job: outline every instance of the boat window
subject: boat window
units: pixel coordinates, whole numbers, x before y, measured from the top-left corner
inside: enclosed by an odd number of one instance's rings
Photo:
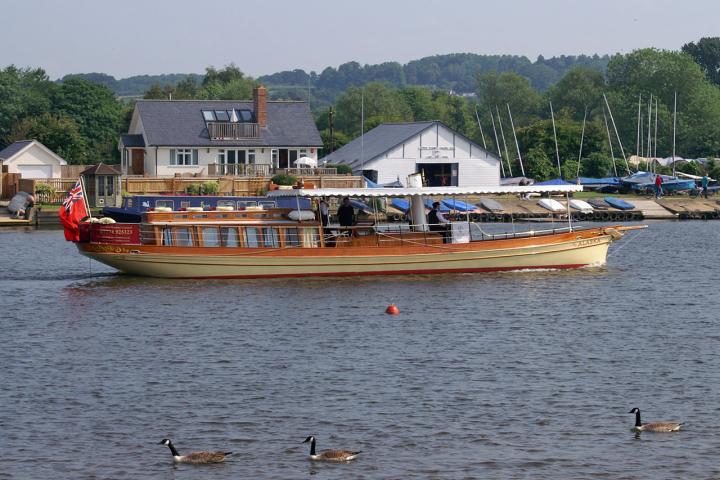
[[[215,227],[203,227],[202,230],[203,242],[203,246],[208,247],[220,247],[220,241],[218,233],[218,229]]]
[[[217,202],[217,206],[220,207],[230,207],[234,209],[235,207],[235,202],[231,200],[218,200]]]
[[[129,197],[126,197],[125,202],[126,200],[126,207],[130,208],[131,207],[133,206],[133,198]]]
[[[261,201],[260,200],[259,205],[266,209],[273,208],[277,207],[276,206],[276,203],[273,201]]]
[[[156,200],[155,205],[155,207],[161,207],[173,209],[174,207],[174,201],[172,200]]]
[[[238,209],[243,209],[244,207],[253,206],[257,206],[257,202],[255,201],[237,201]]]
[[[298,228],[286,228],[284,231],[284,241],[286,247],[297,247],[301,246]]]
[[[172,239],[172,229],[170,228],[163,228],[162,233],[162,245],[169,246],[173,244]]]
[[[260,246],[260,229],[256,227],[246,227],[245,230],[244,242],[244,246],[250,248],[256,248]]]
[[[185,208],[186,209],[191,206],[189,201],[181,201],[181,208]]]
[[[222,227],[224,228],[220,228],[222,244],[226,247],[238,247],[239,245],[237,228]]]
[[[175,228],[174,232],[175,234],[175,244],[178,246],[192,246],[193,242],[192,241],[192,234],[190,228],[184,227],[179,228]]]
[[[319,246],[319,237],[317,228],[303,228],[303,245],[306,247],[315,248]]]
[[[263,227],[263,241],[264,239],[263,245],[266,247],[279,247],[279,241],[277,229],[270,227]]]

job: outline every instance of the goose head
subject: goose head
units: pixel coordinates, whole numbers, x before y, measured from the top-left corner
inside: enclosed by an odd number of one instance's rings
[[[639,408],[636,407],[634,408],[629,412],[628,413],[632,414],[636,414],[640,412]]]
[[[159,443],[159,444],[167,446],[170,446],[172,442],[170,441],[172,440],[165,438],[167,439],[162,439]]]
[[[313,436],[309,436],[301,443],[315,442],[315,437]]]

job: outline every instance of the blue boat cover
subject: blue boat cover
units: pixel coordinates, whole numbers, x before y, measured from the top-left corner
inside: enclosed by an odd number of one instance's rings
[[[350,199],[350,203],[354,209],[355,208],[356,208],[368,214],[373,213],[373,211],[370,206],[363,202],[359,200],[354,199]]]
[[[604,199],[608,204],[614,208],[622,210],[630,210],[636,207],[632,204],[622,199],[611,197],[605,197]]]
[[[537,182],[533,185],[575,185],[574,183],[566,181],[562,179],[558,178],[554,179],[553,179],[541,182]]]
[[[463,202],[459,200],[453,199],[446,199],[441,201],[441,204],[447,207],[451,210],[454,210],[464,212],[473,211],[478,210],[478,207],[472,204]]]
[[[605,185],[620,186],[622,181],[617,177],[594,178],[584,177],[579,177],[578,179],[581,185]]]
[[[391,205],[396,208],[405,212],[409,211],[410,207],[410,202],[404,199],[398,198],[392,198],[391,201]]]
[[[610,206],[606,201],[602,199],[595,198],[593,199],[589,199],[587,202],[592,206],[597,209],[606,209],[610,207]]]

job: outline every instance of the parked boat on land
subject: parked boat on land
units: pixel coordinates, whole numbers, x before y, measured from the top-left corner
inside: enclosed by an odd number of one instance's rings
[[[576,199],[570,199],[570,208],[581,211],[582,213],[589,214],[593,213],[594,209],[590,204],[582,200]]]
[[[257,205],[253,208],[170,211],[148,210],[142,214],[142,223],[106,224],[82,222],[77,247],[82,254],[130,274],[170,278],[230,278],[368,275],[496,271],[547,268],[568,269],[605,264],[609,245],[631,227],[568,228],[540,231],[490,234],[482,230],[482,226],[468,221],[452,222],[446,234],[436,229],[440,225],[427,225],[423,214],[415,225],[360,225],[348,228],[331,225],[324,229],[313,216],[291,215],[292,209]],[[268,193],[273,200],[291,199],[297,203],[302,199],[335,197],[368,198],[372,197],[411,198],[411,211],[424,211],[423,197],[451,197],[455,195],[478,195],[581,190],[576,185],[555,187],[417,188],[279,190]]]
[[[566,207],[556,200],[548,198],[543,198],[537,202],[539,206],[554,213],[562,213],[567,211]]]
[[[632,210],[636,207],[631,203],[619,198],[611,197],[604,197],[604,201],[613,208],[621,210]]]

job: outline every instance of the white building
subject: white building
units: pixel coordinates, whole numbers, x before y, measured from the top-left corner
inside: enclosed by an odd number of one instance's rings
[[[61,166],[67,165],[66,161],[40,142],[36,140],[23,140],[12,143],[0,152],[0,161],[3,171],[7,173],[20,173],[23,179],[36,179],[61,178]]]
[[[429,186],[500,186],[500,158],[438,121],[408,123],[382,124],[334,152],[321,159],[321,163],[346,164],[350,166],[355,174],[363,174],[369,179],[383,185],[398,180],[405,185],[407,175],[414,173],[423,173],[425,184]]]
[[[121,165],[123,174],[169,176],[177,174],[196,174],[200,175],[258,173],[268,173],[275,168],[293,168],[295,160],[301,157],[308,157],[317,160],[322,141],[307,102],[267,101],[265,88],[260,86],[255,89],[253,101],[161,100],[141,100],[136,103],[128,134],[122,135],[119,144],[122,160]]]

